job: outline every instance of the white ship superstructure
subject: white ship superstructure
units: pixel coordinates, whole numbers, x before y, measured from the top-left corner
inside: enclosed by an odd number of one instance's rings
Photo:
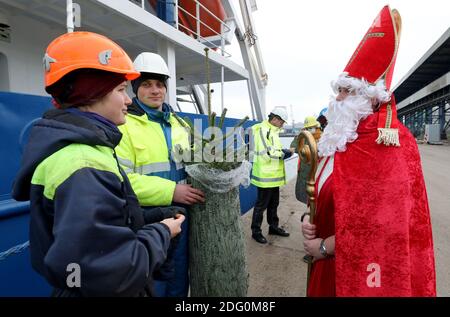
[[[247,81],[249,95],[248,114],[255,119],[262,120],[265,114],[265,88],[267,80],[251,14],[254,1],[240,0],[240,11],[232,5],[238,2],[232,0],[212,1],[202,1],[194,0],[184,1],[168,0],[163,9],[172,10],[177,13],[171,15],[174,21],[167,23],[158,17],[155,8],[157,1],[133,0],[0,0],[1,37],[0,44],[0,90],[26,94],[45,95],[42,72],[42,58],[45,48],[52,39],[65,32],[72,31],[90,31],[102,34],[116,41],[125,49],[132,59],[143,51],[155,52],[163,56],[172,72],[168,87],[168,102],[172,105],[177,105],[177,95],[181,101],[184,94],[192,95],[198,113],[206,113],[205,108],[207,73],[205,65],[205,48],[210,46],[209,57],[209,78],[211,83],[217,83],[235,81]],[[227,46],[235,39],[239,44],[245,68],[233,61],[233,57],[227,52]],[[243,26],[237,16],[238,12],[242,12]],[[221,12],[223,21],[218,16]]]

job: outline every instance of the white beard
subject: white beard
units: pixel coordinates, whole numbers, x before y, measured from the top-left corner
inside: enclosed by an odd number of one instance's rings
[[[354,141],[357,139],[358,135],[356,131],[360,121],[366,118],[373,113],[371,99],[361,95],[351,96],[353,95],[347,97],[342,101],[336,101],[335,97],[332,97],[329,104],[328,111],[324,114],[328,121],[327,125],[318,143],[318,148],[319,156],[332,156],[336,151],[341,152],[346,151],[346,144]]]

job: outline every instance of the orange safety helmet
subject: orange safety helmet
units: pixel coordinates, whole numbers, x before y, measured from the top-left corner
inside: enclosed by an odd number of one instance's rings
[[[53,40],[48,46],[43,60],[45,72],[45,86],[46,88],[53,84],[69,73],[77,69],[90,68],[102,70],[116,73],[125,74],[126,80],[133,80],[140,76],[140,73],[136,71],[131,60],[125,51],[116,43],[102,35],[90,32],[74,32],[64,34]]]

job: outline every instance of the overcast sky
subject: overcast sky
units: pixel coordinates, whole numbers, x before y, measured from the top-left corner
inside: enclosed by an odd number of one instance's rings
[[[423,1],[401,0],[330,0],[281,0],[275,1],[257,0],[258,11],[253,12],[255,27],[269,80],[266,92],[267,111],[276,106],[286,106],[291,117],[290,105],[292,105],[295,122],[303,121],[305,116],[318,114],[327,104],[331,94],[330,82],[341,73],[362,38],[383,6],[389,4],[391,9],[396,8],[402,17],[402,31],[394,76],[392,84],[392,89],[450,26],[450,0],[429,0]],[[225,90],[225,103],[231,117],[241,117],[250,113],[247,88],[245,82],[226,83]],[[233,54],[232,59],[241,64],[239,47],[236,43],[228,48]],[[220,108],[219,85],[216,89],[214,107]],[[239,10],[239,1],[235,0],[235,8]]]

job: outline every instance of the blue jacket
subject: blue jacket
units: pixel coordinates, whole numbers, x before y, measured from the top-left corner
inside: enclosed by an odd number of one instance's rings
[[[121,138],[121,133],[116,127],[93,116],[65,110],[50,110],[33,127],[23,158],[22,167],[17,177],[13,191],[13,197],[17,200],[30,200],[30,249],[32,266],[53,286],[69,296],[130,296],[149,295],[153,272],[159,268],[165,260],[170,241],[170,233],[167,226],[160,223],[145,225],[143,215],[135,195],[124,172],[120,169],[114,150]],[[66,268],[72,263],[78,264],[81,271],[81,288],[69,288],[66,283],[69,273]]]

